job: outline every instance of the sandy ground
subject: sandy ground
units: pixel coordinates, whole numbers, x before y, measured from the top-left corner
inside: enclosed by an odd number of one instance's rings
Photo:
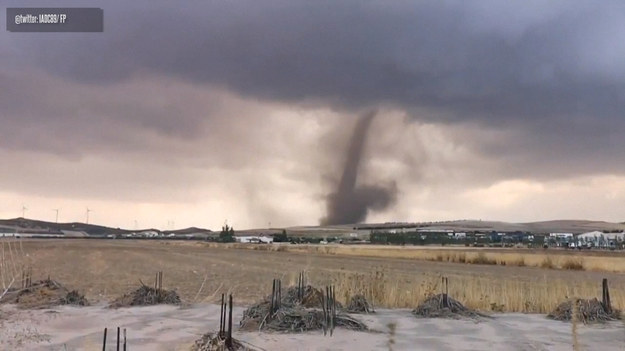
[[[376,314],[356,316],[377,332],[355,332],[337,329],[332,337],[324,336],[321,331],[302,334],[274,334],[235,331],[235,337],[264,350],[387,350],[389,340],[388,323],[396,323],[393,350],[572,350],[572,329],[570,324],[546,319],[543,315],[503,314],[494,315],[493,319],[477,322],[465,320],[416,319],[406,310],[380,310]],[[115,327],[127,328],[129,349],[135,351],[188,350],[191,344],[205,332],[218,329],[219,305],[199,304],[188,307],[162,306],[140,307],[113,310],[100,306],[80,308],[66,306],[48,310],[17,310],[13,305],[0,306],[0,350],[101,350],[103,327],[109,327],[108,350],[115,349]],[[579,326],[578,334],[582,350],[625,350],[625,329],[622,323],[615,322],[603,325]],[[239,321],[243,308],[235,308],[235,321]]]

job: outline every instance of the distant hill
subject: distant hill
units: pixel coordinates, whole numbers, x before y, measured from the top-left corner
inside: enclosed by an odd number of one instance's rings
[[[19,217],[14,219],[0,220],[0,231],[16,232],[24,232],[40,234],[63,234],[64,231],[76,233],[83,232],[90,236],[98,236],[122,234],[129,234],[135,232],[140,232],[149,231],[166,234],[183,235],[187,234],[208,233],[212,230],[193,227],[183,229],[167,231],[161,231],[157,229],[151,229],[131,230],[76,222],[66,223],[56,223],[44,221],[23,218]]]
[[[455,220],[453,221],[400,223],[396,222],[325,226],[295,226],[285,228],[289,235],[302,236],[339,236],[351,233],[367,234],[372,230],[381,229],[413,228],[439,230],[470,231],[496,231],[507,232],[518,231],[538,233],[563,232],[570,232],[576,234],[592,231],[625,231],[625,223],[614,223],[602,221],[578,220],[558,220],[522,223],[512,223],[496,221],[466,220]],[[95,236],[136,233],[150,231],[165,235],[181,236],[186,235],[209,235],[214,232],[209,229],[194,227],[163,231],[155,229],[130,230],[77,222],[67,223],[57,223],[21,218],[0,220],[0,232],[15,232],[60,235],[72,233]],[[270,235],[282,232],[283,228],[260,228],[254,229],[235,230],[237,235]]]
[[[0,227],[22,231],[26,231],[34,233],[62,234],[62,231],[84,232],[90,235],[95,235],[120,234],[129,233],[130,231],[118,228],[114,228],[103,226],[77,222],[67,223],[56,223],[36,220],[23,218],[19,218],[4,220],[0,220]]]
[[[625,231],[625,224],[621,223],[614,223],[602,221],[578,220],[558,220],[534,222],[522,223],[513,223],[494,221],[468,220],[456,220],[454,221],[426,222],[414,223],[391,223],[373,224],[359,225],[354,227],[358,229],[381,229],[404,228],[411,228],[418,227],[424,229],[447,229],[459,231],[496,231],[507,232],[518,231],[538,233],[565,232],[570,232],[576,234],[592,231]]]
[[[195,227],[191,227],[187,228],[181,229],[163,231],[162,233],[168,235],[166,234],[185,235],[189,234],[208,233],[212,233],[212,230],[208,229],[201,228]]]

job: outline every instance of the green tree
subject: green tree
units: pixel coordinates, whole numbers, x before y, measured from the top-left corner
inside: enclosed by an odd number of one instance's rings
[[[286,230],[285,231],[283,228],[282,233],[273,235],[274,242],[287,242],[289,241]]]
[[[229,227],[227,224],[223,226],[221,231],[219,235],[219,241],[222,242],[235,242],[235,238],[234,237],[235,233],[233,227]]]

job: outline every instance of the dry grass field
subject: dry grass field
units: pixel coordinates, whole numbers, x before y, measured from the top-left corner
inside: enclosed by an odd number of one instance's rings
[[[223,247],[258,250],[279,251],[336,255],[390,258],[399,258],[417,260],[471,264],[511,266],[525,266],[552,269],[597,271],[625,273],[625,252],[619,251],[582,251],[559,249],[491,248],[473,248],[456,246],[443,248],[438,246],[397,246],[375,245],[275,245],[251,245],[234,243],[224,244],[207,243],[206,245],[213,247]]]
[[[440,276],[449,277],[451,295],[469,307],[485,311],[545,313],[551,310],[562,300],[573,297],[601,297],[601,278],[609,278],[614,308],[625,309],[625,274],[592,269],[605,259],[616,267],[623,259],[615,256],[559,255],[547,256],[541,252],[520,253],[516,251],[499,252],[488,250],[421,250],[339,246],[317,246],[313,248],[295,245],[258,245],[219,245],[204,243],[113,240],[34,240],[21,242],[27,264],[33,268],[33,280],[45,278],[49,275],[71,289],[78,289],[93,301],[108,301],[139,286],[140,280],[148,284],[152,282],[156,271],[164,271],[164,287],[176,289],[185,302],[212,302],[219,293],[232,291],[238,303],[250,303],[270,293],[272,278],[282,278],[286,284],[293,283],[299,271],[306,271],[310,282],[316,285],[335,283],[338,297],[343,300],[356,293],[363,293],[374,301],[375,306],[413,308],[429,294],[439,291]],[[584,270],[548,269],[537,267],[547,257],[551,257],[553,267],[559,267],[571,257],[582,262]],[[465,260],[504,260],[505,264],[472,264],[460,263],[462,254]],[[523,256],[524,265],[507,263]]]

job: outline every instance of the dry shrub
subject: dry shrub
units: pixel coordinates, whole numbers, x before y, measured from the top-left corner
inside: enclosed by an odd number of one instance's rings
[[[450,274],[449,295],[459,299],[466,307],[480,311],[492,311],[495,303],[497,311],[548,314],[559,304],[564,296],[596,296],[598,288],[597,282],[585,276],[578,279],[564,277],[556,279],[540,278],[541,272],[535,270],[536,278],[525,280],[505,275]],[[426,297],[439,292],[440,276],[434,273],[424,273],[406,274],[395,271],[383,266],[377,267],[370,273],[339,271],[340,267],[335,270],[317,270],[312,264],[310,274],[310,282],[317,286],[335,284],[337,299],[346,304],[352,296],[362,293],[375,308],[414,308]],[[366,246],[334,246],[338,251],[343,250],[349,255],[361,256],[394,257],[435,260],[438,254],[445,260],[445,251],[436,249],[370,247]],[[546,267],[558,268],[562,262],[558,262],[555,258],[566,258],[565,254],[560,255],[551,253],[531,253],[526,254],[498,252],[489,251],[488,257],[505,260],[507,266],[541,267],[544,260]],[[615,266],[614,270],[620,270],[625,264],[623,257],[583,256],[584,270],[612,270],[611,266]],[[625,309],[625,281],[618,279],[610,285],[612,305],[619,309]],[[477,252],[472,249],[466,251],[466,261],[470,261]],[[288,251],[295,247],[307,253],[306,245],[290,245]],[[599,266],[603,259],[607,261],[604,266]],[[420,264],[415,260],[414,265]]]
[[[453,262],[462,263],[466,263],[466,255],[464,252],[456,255],[456,260]]]
[[[417,247],[404,248],[404,247],[371,245],[355,247],[351,245],[333,245],[329,246],[311,245],[275,245],[239,244],[203,243],[199,245],[218,248],[232,248],[237,249],[285,251],[296,253],[312,253],[351,256],[393,258],[399,258],[430,261],[465,263],[473,263],[470,254],[477,251],[473,249],[467,249],[460,253],[456,250],[441,249],[437,250],[425,249]],[[591,256],[583,257],[584,268],[588,270],[614,272],[625,272],[625,261],[621,257]],[[529,266],[556,269],[562,268],[552,262],[551,266],[548,265],[548,257],[551,253],[540,252],[530,250],[522,254],[524,265]],[[485,264],[497,264],[509,266],[521,261],[518,254],[509,253],[502,250],[502,252],[489,252],[487,256],[489,258]]]
[[[21,238],[19,240],[0,238],[0,299],[7,293],[19,284],[20,279],[20,275],[23,277],[25,267],[27,263],[26,256],[23,251]]]
[[[550,269],[554,269],[555,267],[553,260],[552,261],[551,257],[547,256],[542,261],[540,265],[541,268]]]
[[[553,310],[561,301],[562,296],[594,296],[597,292],[597,283],[593,281],[572,281],[568,279],[538,279],[530,281],[516,279],[512,277],[482,277],[471,275],[450,275],[449,280],[449,295],[461,301],[466,307],[479,311],[492,311],[532,313],[546,314]],[[397,274],[384,268],[370,274],[346,273],[311,272],[311,282],[321,285],[335,283],[337,298],[346,303],[352,296],[364,293],[370,303],[374,304],[376,308],[413,308],[419,304],[427,297],[441,292],[441,276],[433,274],[425,273],[410,275]],[[612,284],[611,295],[612,306],[621,309],[625,308],[625,284],[617,281]]]
[[[583,260],[579,259],[568,258],[562,263],[561,268],[568,270],[584,270]]]
[[[504,312],[505,310],[505,305],[496,303],[497,302],[493,302],[492,301],[490,310],[496,312]]]
[[[331,285],[335,286],[337,297],[337,302],[349,305],[351,300],[357,296],[362,296],[367,302],[371,310],[374,310],[374,305],[393,296],[393,292],[389,292],[386,281],[384,269],[377,269],[369,274],[355,273],[337,273],[333,275],[324,275],[323,279],[316,282],[319,285]]]
[[[516,259],[510,261],[510,265],[515,266],[522,267],[526,266],[526,264],[525,260],[523,256],[520,257]]]
[[[488,257],[485,253],[481,252],[467,262],[474,264],[492,265],[496,265],[497,261]]]

